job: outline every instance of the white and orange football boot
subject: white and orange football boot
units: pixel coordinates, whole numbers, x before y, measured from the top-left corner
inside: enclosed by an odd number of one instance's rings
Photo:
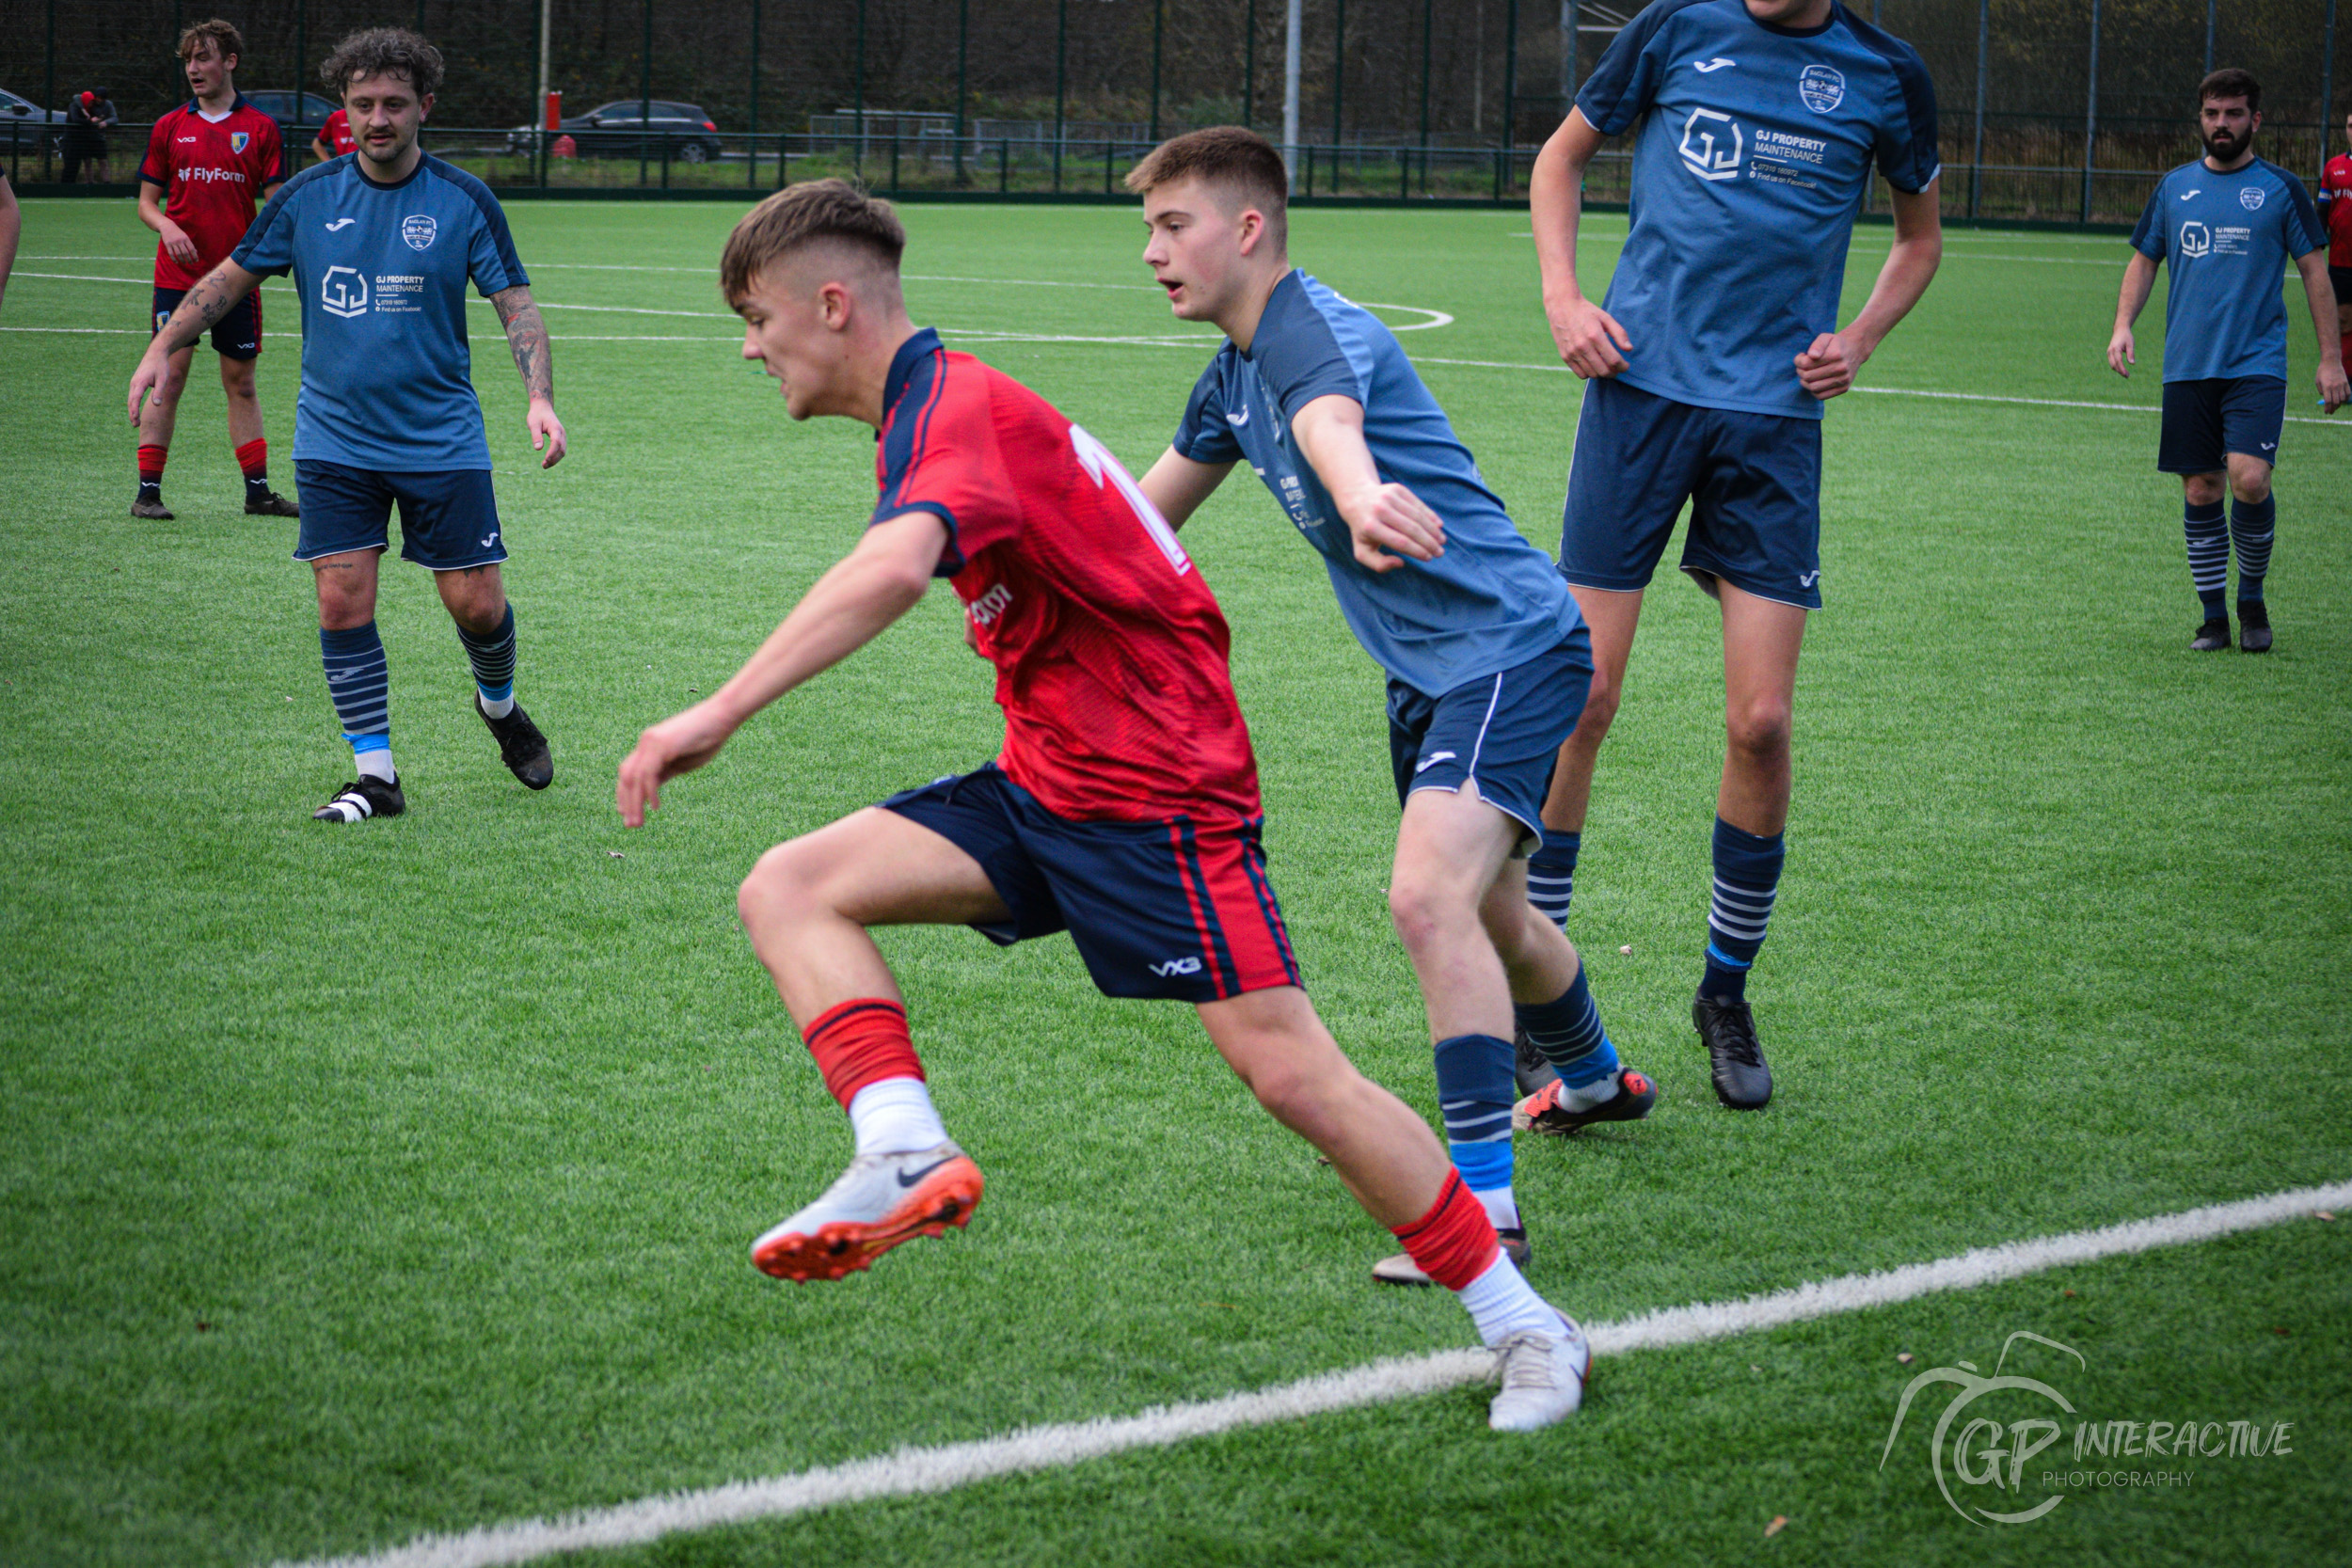
[[[755,1266],[772,1276],[802,1281],[840,1278],[868,1267],[881,1254],[920,1236],[941,1236],[948,1226],[964,1227],[981,1197],[985,1182],[976,1164],[952,1141],[927,1149],[860,1156],[819,1198],[758,1238],[751,1252]]]

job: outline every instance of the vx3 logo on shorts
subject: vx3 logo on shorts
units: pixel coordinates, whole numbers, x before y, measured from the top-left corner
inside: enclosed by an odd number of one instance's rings
[[[339,264],[328,268],[321,279],[321,305],[329,314],[345,319],[356,318],[368,310],[368,288],[365,277],[355,267]]]
[[[1717,56],[1709,60],[1691,62],[1692,69],[1701,73],[1709,73],[1738,64],[1734,58],[1723,56]]]
[[[1688,168],[1700,179],[1713,182],[1738,178],[1743,147],[1743,135],[1730,116],[1708,108],[1694,109],[1684,125],[1678,150]]]
[[[356,218],[344,216],[324,224],[326,229],[329,232],[339,231],[342,229],[356,223]]]
[[[1201,960],[1195,956],[1151,964],[1153,974],[1162,977],[1195,974],[1202,970]]]

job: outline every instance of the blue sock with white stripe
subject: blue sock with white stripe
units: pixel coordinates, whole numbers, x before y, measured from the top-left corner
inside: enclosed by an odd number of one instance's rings
[[[1515,1005],[1516,1022],[1559,1073],[1563,1086],[1560,1101],[1569,1110],[1585,1110],[1614,1098],[1620,1089],[1616,1079],[1621,1064],[1602,1024],[1588,986],[1586,974],[1581,962],[1573,982],[1564,994],[1550,1003]]]
[[[1440,1106],[1452,1158],[1467,1187],[1478,1197],[1497,1229],[1520,1227],[1512,1189],[1513,1164],[1511,1115],[1516,1090],[1512,1042],[1488,1036],[1464,1035],[1438,1041],[1434,1048]]]
[[[1573,893],[1575,870],[1581,846],[1581,832],[1564,832],[1545,828],[1540,846],[1529,858],[1527,874],[1530,904],[1565,932]]]
[[[2223,504],[2217,501],[2206,506],[2185,505],[2185,532],[2193,582],[2205,621],[2226,619],[2226,593],[2230,538]]]
[[[2264,586],[2275,538],[2276,495],[2254,503],[2233,500],[2229,527],[2234,541],[2239,571],[2237,597],[2241,603],[2263,601]]]
[[[323,664],[330,696],[360,773],[391,783],[396,777],[389,735],[389,673],[387,657],[373,620],[362,626],[344,629],[320,629]]]
[[[1714,879],[1705,972],[1699,994],[1719,1001],[1742,1002],[1748,973],[1764,941],[1785,858],[1785,834],[1758,837],[1717,817],[1711,845]]]
[[[487,637],[477,637],[459,625],[456,628],[461,643],[465,647],[481,698],[483,710],[489,718],[503,719],[514,709],[513,691],[516,657],[516,618],[510,602],[505,608],[501,625]]]

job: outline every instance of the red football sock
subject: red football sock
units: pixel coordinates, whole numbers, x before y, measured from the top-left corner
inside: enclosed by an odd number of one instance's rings
[[[1494,1263],[1500,1249],[1495,1229],[1480,1201],[1467,1188],[1457,1171],[1450,1169],[1437,1199],[1425,1215],[1406,1226],[1391,1227],[1417,1266],[1434,1280],[1457,1292],[1477,1279]]]
[[[822,1074],[829,1092],[847,1109],[858,1091],[873,1083],[898,1078],[925,1079],[921,1064],[912,1045],[905,1009],[899,1003],[880,998],[865,998],[842,1003],[821,1014],[806,1030],[803,1037]]]
[[[137,463],[141,483],[160,483],[167,458],[167,448],[163,446],[140,445],[137,450]]]
[[[258,481],[265,478],[267,469],[267,443],[264,437],[236,447],[234,455],[246,479]]]

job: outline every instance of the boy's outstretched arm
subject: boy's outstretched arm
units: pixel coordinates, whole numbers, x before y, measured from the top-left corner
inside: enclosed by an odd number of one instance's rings
[[[1211,495],[1233,467],[1233,463],[1204,464],[1182,456],[1171,445],[1137,483],[1172,529],[1181,529],[1198,506]]]
[[[767,705],[863,646],[911,609],[925,594],[947,540],[945,523],[928,512],[911,512],[869,528],[856,548],[819,578],[739,671],[706,700],[647,729],[619,768],[615,801],[627,827],[639,827],[658,805],[660,785],[710,761],[739,726]]]
[[[1291,426],[1296,446],[1332,499],[1353,538],[1355,559],[1375,574],[1396,569],[1406,557],[1425,562],[1443,553],[1443,521],[1406,485],[1382,481],[1365,439],[1363,407],[1351,398],[1330,393],[1310,401],[1294,417]]]

